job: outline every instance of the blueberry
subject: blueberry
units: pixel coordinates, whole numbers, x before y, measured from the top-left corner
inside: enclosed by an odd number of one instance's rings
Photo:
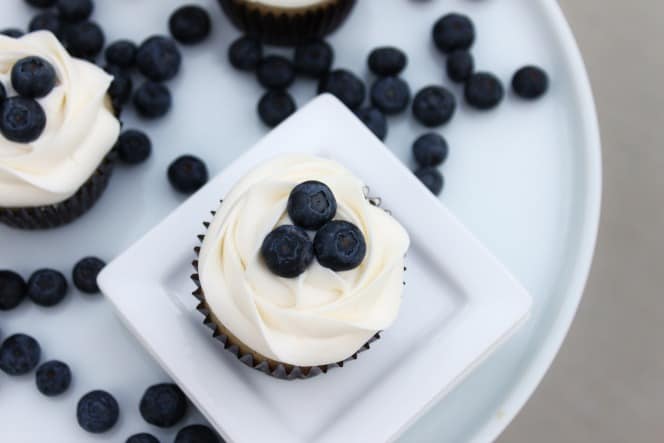
[[[56,74],[52,65],[43,58],[35,56],[30,56],[18,60],[14,65],[11,71],[11,82],[13,87],[20,96],[31,98],[38,98],[43,97],[50,93],[54,87],[56,82]]]
[[[416,170],[415,173],[416,177],[435,195],[439,195],[441,193],[443,186],[443,176],[438,169],[431,167],[426,167]]]
[[[405,81],[398,77],[393,77],[390,76],[377,79],[372,85],[370,93],[371,101],[372,105],[388,115],[393,115],[403,112],[408,106],[411,95],[409,86]]]
[[[57,1],[58,0],[26,0],[26,4],[27,3],[31,6],[39,8],[49,8],[55,5]]]
[[[420,90],[416,95],[413,101],[412,111],[416,119],[425,126],[432,127],[438,126],[447,123],[452,117],[456,108],[456,101],[453,94],[444,87],[436,86],[429,86]]]
[[[141,163],[147,159],[150,155],[152,147],[149,137],[143,132],[138,130],[131,129],[123,132],[119,137],[115,147],[119,159],[123,162],[130,165]]]
[[[136,44],[128,40],[118,40],[108,46],[105,51],[105,58],[107,63],[123,68],[129,68],[134,65],[136,58],[137,48]]]
[[[473,23],[467,16],[455,13],[451,13],[439,19],[434,25],[432,34],[435,45],[443,52],[448,53],[458,49],[469,49],[475,38],[475,32]]]
[[[32,274],[28,280],[27,295],[35,304],[46,307],[51,307],[57,305],[63,300],[67,293],[68,285],[64,276],[61,272],[51,269],[40,269]]]
[[[25,33],[21,30],[16,28],[7,28],[0,31],[1,36],[2,35],[3,35],[14,38],[18,38],[22,37]]]
[[[320,80],[318,87],[318,93],[330,93],[334,95],[350,109],[355,109],[363,104],[366,94],[366,89],[363,81],[351,72],[343,69],[338,69],[330,72]]]
[[[286,91],[270,90],[263,95],[259,101],[257,109],[260,118],[268,127],[273,127],[279,124],[296,111],[296,105],[290,94]]]
[[[472,75],[474,68],[474,60],[472,55],[466,50],[456,50],[448,55],[446,63],[447,76],[453,81],[459,83],[463,83]]]
[[[79,22],[88,19],[91,15],[94,8],[94,4],[92,0],[57,0],[57,9],[62,19],[68,22]]]
[[[209,35],[211,31],[211,22],[210,17],[207,11],[199,6],[191,5],[187,5],[179,8],[172,14],[169,20],[169,28],[172,35],[179,42],[185,44],[196,44],[206,39]]]
[[[281,89],[286,88],[292,84],[295,78],[295,71],[292,63],[284,57],[275,55],[269,55],[260,60],[256,70],[257,78],[260,84],[269,89]]]
[[[205,163],[200,159],[191,155],[184,155],[179,157],[170,164],[167,174],[171,185],[178,191],[183,193],[190,194],[201,188],[208,181],[208,172]]]
[[[37,366],[41,357],[41,348],[37,341],[33,338],[24,334],[16,334],[7,338],[0,347],[0,370],[11,376],[15,376],[27,374]]]
[[[99,390],[95,390],[84,395],[79,401],[77,407],[77,419],[80,426],[89,433],[102,433],[108,431],[117,423],[119,416],[119,407],[115,398],[107,392]]]
[[[535,99],[540,97],[547,91],[549,82],[547,73],[542,69],[536,66],[525,66],[517,71],[514,75],[512,81],[512,87],[515,93],[519,96],[526,99]]]
[[[360,265],[366,254],[366,242],[364,236],[358,227],[351,223],[346,221],[335,220],[329,222],[322,227],[317,233],[314,240],[314,247],[316,258],[321,265],[335,271],[344,271],[351,270]]]
[[[114,77],[107,92],[111,99],[113,105],[116,110],[121,109],[131,96],[133,87],[133,82],[130,74],[118,66],[114,65],[108,65],[103,69],[108,73]]]
[[[199,425],[190,425],[180,430],[175,437],[174,443],[223,443],[223,440],[218,437],[216,433],[207,426]]]
[[[96,257],[85,257],[76,263],[72,272],[72,279],[76,287],[81,291],[88,294],[94,294],[100,292],[97,282],[98,275],[105,266],[105,262]]]
[[[263,56],[263,46],[259,40],[248,36],[242,36],[234,41],[229,47],[228,56],[230,63],[237,69],[247,71],[253,71],[258,65]]]
[[[504,89],[499,79],[491,73],[484,72],[480,72],[472,75],[465,84],[464,95],[467,102],[471,106],[481,110],[485,110],[492,109],[500,103],[504,95]]]
[[[321,227],[335,216],[337,208],[337,203],[334,195],[328,186],[318,181],[307,181],[297,185],[290,193],[287,206],[287,211],[294,224],[305,229],[315,230]]]
[[[356,112],[357,117],[373,132],[375,136],[381,140],[384,140],[387,135],[388,129],[388,124],[385,115],[378,109],[371,107],[361,107]]]
[[[295,48],[294,63],[296,71],[301,74],[315,78],[319,78],[329,72],[334,59],[334,52],[331,46],[323,40],[318,39],[299,45]]]
[[[71,372],[68,365],[60,361],[49,361],[39,366],[36,372],[36,384],[39,391],[46,396],[56,396],[65,392],[69,387],[71,383]]]
[[[0,270],[0,311],[7,311],[15,308],[25,299],[27,290],[27,285],[23,278],[18,274],[12,271],[6,270]]]
[[[0,132],[6,138],[11,141],[19,143],[29,143],[39,138],[46,125],[46,116],[40,104],[33,99],[22,97],[12,97],[6,99],[0,103]]]
[[[105,37],[103,32],[99,25],[94,22],[88,21],[82,21],[68,26],[64,34],[65,45],[68,51],[73,57],[82,58],[88,60],[94,60],[98,54],[102,51],[105,41]]]
[[[151,386],[145,392],[140,402],[139,409],[142,416],[147,423],[163,428],[171,427],[181,421],[186,413],[188,404],[186,396],[177,385],[169,383],[164,383]]]
[[[125,443],[160,443],[158,439],[152,435],[147,433],[138,433],[140,434],[135,434],[131,436],[127,439]]]
[[[60,38],[64,28],[59,16],[55,13],[51,11],[45,11],[34,16],[29,23],[28,30],[32,32],[43,30],[52,32],[56,37]]]
[[[7,95],[6,90],[3,84],[0,81],[0,102],[1,102],[7,98]]]
[[[268,234],[264,240],[261,247],[261,253],[267,267],[275,274],[281,277],[288,278],[294,278],[303,273],[313,260],[313,245],[306,231],[299,227],[292,225],[283,225],[278,227]]]
[[[448,155],[448,145],[445,139],[437,133],[431,132],[422,135],[415,140],[412,147],[413,154],[416,161],[420,167],[431,167],[438,166],[444,162]]]
[[[149,79],[157,82],[172,79],[179,72],[182,60],[180,52],[173,40],[167,37],[161,36],[152,36],[143,42],[138,49],[136,56],[136,64],[140,72]]]
[[[404,52],[395,47],[379,47],[371,51],[368,58],[368,65],[370,70],[375,74],[379,76],[397,76],[406,66],[407,62],[407,58]]]
[[[141,116],[148,118],[156,118],[161,117],[167,114],[171,108],[172,102],[171,94],[168,88],[162,84],[150,81],[146,81],[134,92],[133,102],[136,109]]]

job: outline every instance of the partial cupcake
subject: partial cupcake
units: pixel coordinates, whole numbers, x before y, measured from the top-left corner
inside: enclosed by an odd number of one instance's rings
[[[284,379],[304,378],[319,374],[356,356],[378,337],[378,333],[391,325],[398,314],[403,290],[404,260],[410,241],[407,233],[394,217],[376,205],[376,200],[367,198],[365,184],[341,165],[333,161],[305,155],[284,155],[262,164],[243,178],[226,196],[204,235],[194,265],[198,272],[192,277],[199,287],[193,294],[201,301],[199,308],[217,338],[244,363],[267,374]]]
[[[219,0],[224,11],[233,23],[240,29],[248,34],[261,39],[265,43],[280,45],[294,45],[322,37],[332,32],[340,26],[350,13],[357,0]]]
[[[22,229],[46,229],[69,223],[89,210],[103,193],[109,181],[113,167],[112,149],[120,133],[120,123],[114,115],[107,91],[113,78],[92,63],[71,57],[53,34],[46,31],[39,31],[17,38],[0,36],[0,222]]]

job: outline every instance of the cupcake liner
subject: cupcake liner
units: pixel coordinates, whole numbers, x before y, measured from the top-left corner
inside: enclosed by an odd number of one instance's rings
[[[54,228],[69,223],[82,215],[91,208],[105,191],[113,171],[115,155],[112,151],[105,157],[92,175],[78,190],[75,194],[62,202],[54,204],[34,207],[14,208],[0,208],[0,222],[15,228],[30,230]]]
[[[299,8],[285,9],[243,0],[219,0],[220,5],[235,26],[249,35],[259,38],[264,42],[270,44],[291,46],[324,36],[332,32],[340,26],[351,11],[357,0],[328,0],[319,4]]]

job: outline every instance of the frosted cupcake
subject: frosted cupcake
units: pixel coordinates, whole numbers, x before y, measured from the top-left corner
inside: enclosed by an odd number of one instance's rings
[[[109,154],[119,136],[120,124],[114,115],[107,94],[112,78],[94,64],[71,57],[52,33],[41,30],[17,39],[0,35],[0,221],[15,227],[27,229],[51,228],[70,222],[90,209],[105,190],[111,174],[113,164]]]
[[[192,277],[199,287],[194,294],[201,302],[198,309],[206,315],[206,322],[228,349],[249,366],[280,378],[303,378],[319,374],[356,356],[393,323],[399,310],[403,288],[404,258],[409,245],[409,236],[402,226],[388,213],[373,204],[366,196],[364,183],[337,162],[309,156],[286,155],[267,162],[248,174],[229,192],[209,225],[194,263],[198,273]]]

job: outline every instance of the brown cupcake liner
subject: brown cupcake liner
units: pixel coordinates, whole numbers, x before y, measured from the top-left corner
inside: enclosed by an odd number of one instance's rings
[[[265,43],[277,45],[291,46],[325,36],[338,28],[350,13],[357,0],[328,0],[319,4],[299,8],[285,9],[242,0],[219,0],[221,7],[234,25],[249,35],[258,38]]]

